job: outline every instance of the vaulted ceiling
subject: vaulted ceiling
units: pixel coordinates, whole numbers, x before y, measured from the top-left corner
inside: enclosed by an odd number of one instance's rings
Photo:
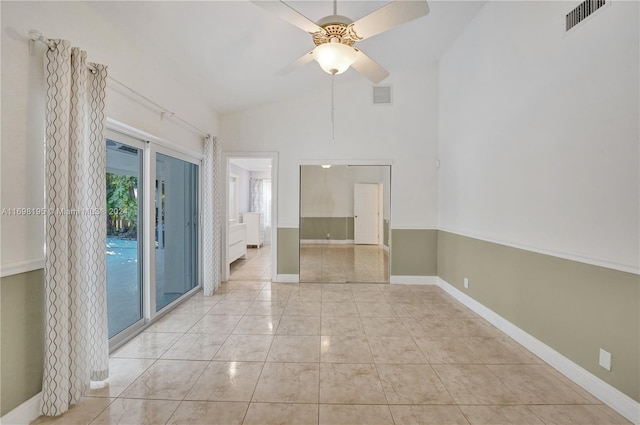
[[[150,55],[169,75],[183,83],[186,89],[199,94],[216,110],[223,113],[311,93],[330,87],[330,77],[314,62],[285,76],[275,76],[276,72],[314,47],[312,37],[285,21],[248,1],[143,1],[89,2],[99,14],[113,23],[133,44]],[[392,74],[383,83],[392,83],[394,72],[438,61],[442,55],[483,5],[484,1],[445,1],[428,1],[431,10],[428,15],[358,43],[359,48]],[[348,16],[354,21],[384,5],[388,1],[337,1],[338,14]],[[333,1],[287,1],[289,5],[313,21],[333,13]],[[364,77],[351,69],[339,76],[341,83]]]

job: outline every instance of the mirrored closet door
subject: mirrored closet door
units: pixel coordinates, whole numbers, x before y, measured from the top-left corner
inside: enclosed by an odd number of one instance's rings
[[[389,283],[389,240],[391,167],[387,165],[302,165],[300,171],[300,282],[329,282],[333,283],[364,282]]]

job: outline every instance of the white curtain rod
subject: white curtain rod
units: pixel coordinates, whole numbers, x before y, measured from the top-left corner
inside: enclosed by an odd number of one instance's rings
[[[132,88],[111,76],[108,76],[108,79],[118,84],[140,98],[153,105],[161,111],[161,118],[164,118],[165,115],[178,121],[207,138],[211,138],[211,134],[190,123],[166,108],[165,108]],[[54,49],[55,47],[53,40],[46,38],[38,30],[29,30],[29,39],[30,41],[29,46],[31,55],[34,55],[34,43],[37,41],[42,43],[50,49]]]

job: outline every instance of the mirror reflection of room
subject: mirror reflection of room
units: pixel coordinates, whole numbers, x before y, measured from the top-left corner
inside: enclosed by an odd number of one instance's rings
[[[257,158],[231,158],[229,162],[229,181],[228,191],[229,221],[228,244],[229,280],[239,281],[248,280],[271,280],[271,159]]]
[[[389,262],[390,166],[302,165],[300,173],[300,282],[363,283],[368,282],[389,283]]]

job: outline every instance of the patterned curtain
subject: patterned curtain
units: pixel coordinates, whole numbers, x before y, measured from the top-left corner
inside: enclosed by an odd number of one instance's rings
[[[60,415],[79,400],[92,381],[102,381],[108,377],[108,340],[106,303],[105,210],[106,199],[105,100],[107,66],[86,63],[86,52],[70,47],[69,41],[55,40],[55,47],[47,49],[45,61],[46,97],[46,205],[48,213],[46,222],[45,288],[45,356],[42,392],[42,414],[51,416]]]
[[[217,137],[206,136],[204,143],[203,176],[203,277],[204,296],[211,296],[217,291],[220,285],[221,257],[221,225],[222,221],[221,150],[221,146]]]
[[[263,180],[251,178],[250,181],[250,212],[262,212],[263,208]]]

